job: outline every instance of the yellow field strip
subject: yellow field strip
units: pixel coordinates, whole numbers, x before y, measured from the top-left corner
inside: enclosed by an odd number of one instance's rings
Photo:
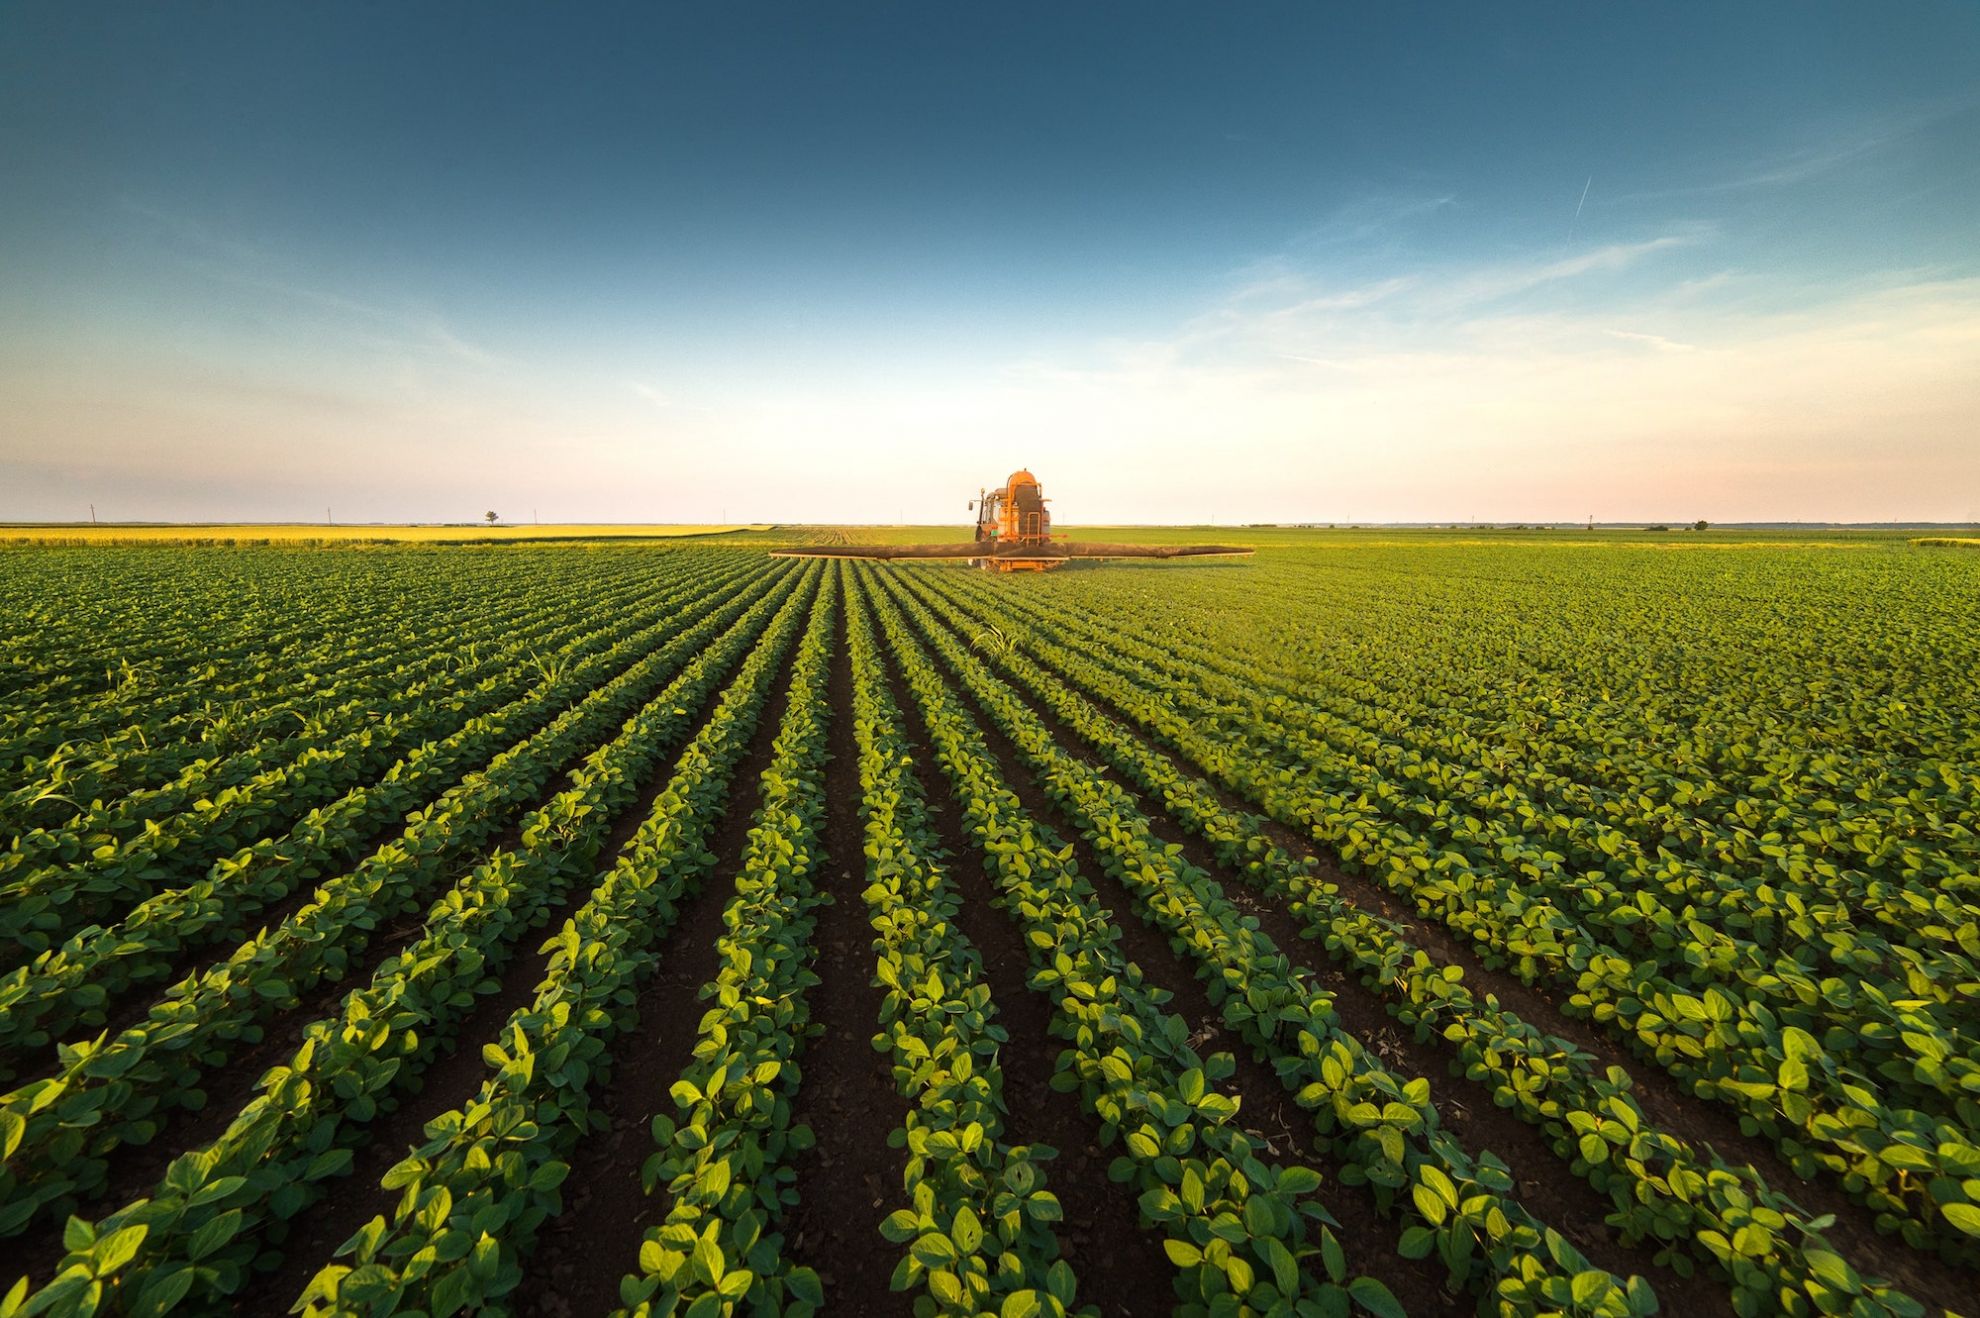
[[[39,544],[288,544],[523,541],[555,539],[678,538],[771,530],[769,524],[676,524],[410,525],[208,524],[176,523],[166,524],[0,524],[0,543]]]

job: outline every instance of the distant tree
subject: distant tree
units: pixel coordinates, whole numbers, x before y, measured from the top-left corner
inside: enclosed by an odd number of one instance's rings
[[[1693,525],[1692,530],[1702,532],[1708,529],[1708,522],[1703,519],[1699,519]]]
[[[499,521],[499,514],[492,510],[484,512],[484,520],[492,526]]]

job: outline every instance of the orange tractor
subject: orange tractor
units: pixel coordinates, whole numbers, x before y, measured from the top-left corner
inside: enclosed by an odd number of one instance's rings
[[[985,557],[970,560],[971,565],[1003,571],[1044,571],[1063,559],[998,557],[997,549],[1023,546],[1042,547],[1051,545],[1051,517],[1038,480],[1025,468],[1011,474],[1005,486],[994,491],[984,490],[968,506],[977,512],[974,542],[991,550]]]
[[[1074,559],[1248,556],[1254,552],[1250,547],[1194,544],[1157,546],[1065,541],[1051,535],[1051,516],[1039,482],[1030,471],[1022,469],[1013,473],[1002,487],[983,491],[967,505],[977,513],[974,541],[958,544],[866,546],[854,545],[824,545],[775,551],[775,556],[918,560],[962,559],[977,567],[1004,572],[1045,570]]]

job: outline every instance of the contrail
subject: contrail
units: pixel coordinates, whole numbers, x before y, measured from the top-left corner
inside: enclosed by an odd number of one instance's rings
[[[1584,189],[1571,222],[1568,238],[1568,245],[1572,244],[1576,224],[1584,206],[1592,181],[1592,173],[1585,182]]]

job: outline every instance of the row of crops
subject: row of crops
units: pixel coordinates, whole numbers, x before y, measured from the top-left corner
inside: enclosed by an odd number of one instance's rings
[[[381,550],[36,549],[0,557],[0,1114],[0,1313],[1078,1313],[1912,1314],[1957,1309],[1980,1264],[1980,928],[1972,565],[1873,549],[1687,551],[1517,544],[1278,548],[1243,566],[1071,569],[1037,578],[768,559],[753,549],[645,546]]]

